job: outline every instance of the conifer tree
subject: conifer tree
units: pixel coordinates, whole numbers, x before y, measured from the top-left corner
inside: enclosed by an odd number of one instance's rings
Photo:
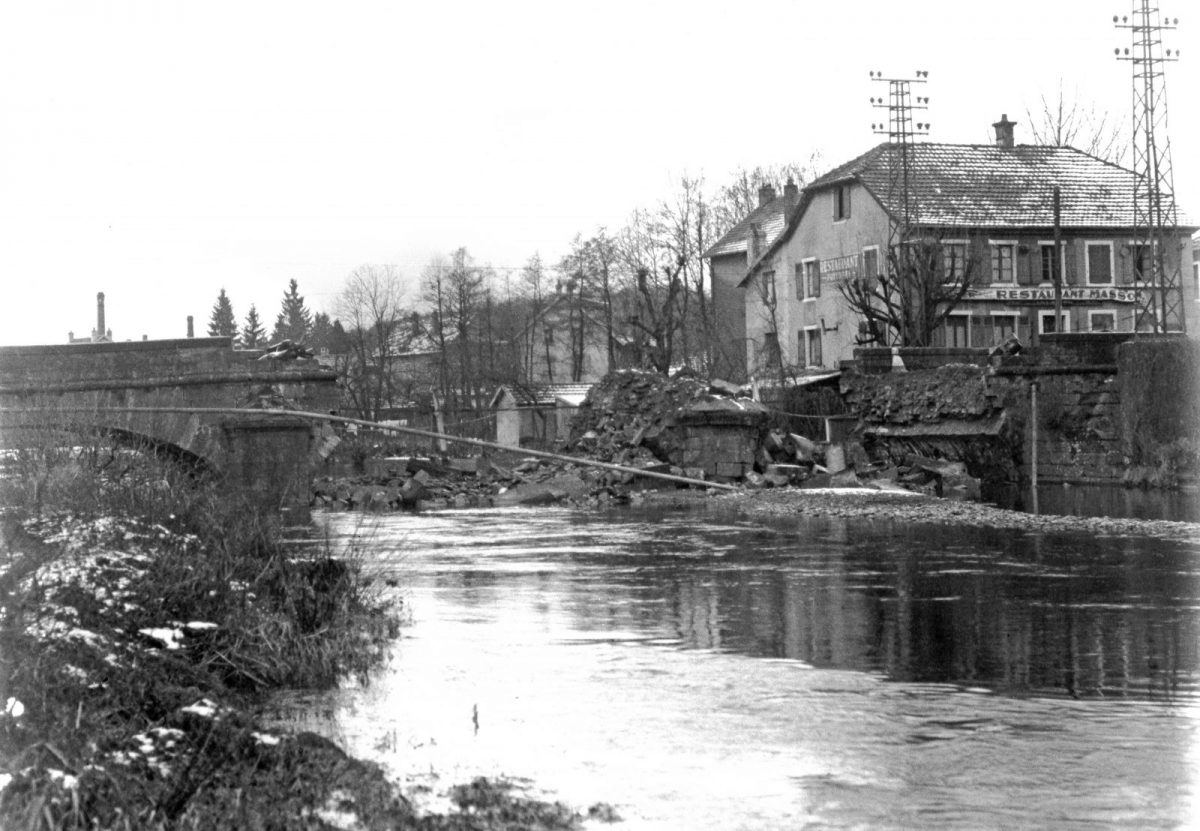
[[[277,317],[271,339],[276,343],[285,339],[298,343],[304,342],[312,327],[312,315],[305,305],[304,298],[298,292],[297,280],[293,278],[289,282],[289,287],[282,300],[280,312]]]
[[[236,340],[238,336],[238,330],[232,306],[224,288],[222,288],[211,312],[207,335],[214,337],[232,337]]]
[[[241,346],[248,349],[257,348],[265,344],[266,334],[254,304],[252,304],[247,315],[241,334]]]

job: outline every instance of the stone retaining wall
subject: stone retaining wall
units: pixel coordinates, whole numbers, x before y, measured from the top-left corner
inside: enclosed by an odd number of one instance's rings
[[[1179,338],[1122,335],[1064,335],[1044,338],[1041,346],[989,368],[961,365],[879,375],[847,372],[841,388],[853,412],[861,416],[860,433],[886,456],[910,445],[967,463],[973,475],[992,481],[1007,475],[1029,481],[1036,435],[1039,482],[1172,484],[1194,472],[1200,449],[1200,342]],[[1037,423],[1034,431],[1032,391],[1037,386]],[[1011,459],[1011,473],[1004,474],[1004,457]]]

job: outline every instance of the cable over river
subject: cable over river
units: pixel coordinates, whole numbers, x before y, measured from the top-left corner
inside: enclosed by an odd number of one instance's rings
[[[280,720],[330,736],[353,755],[376,760],[409,785],[429,787],[429,797],[476,776],[509,776],[576,807],[610,802],[631,829],[788,829],[801,827],[970,828],[1195,827],[1200,812],[1200,542],[903,525],[887,521],[811,518],[766,525],[699,510],[584,513],[545,508],[388,515],[325,514],[317,518],[336,544],[355,542],[379,578],[390,581],[411,615],[388,666],[370,685],[276,700]]]

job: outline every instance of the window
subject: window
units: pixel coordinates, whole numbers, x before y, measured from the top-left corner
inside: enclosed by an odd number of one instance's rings
[[[877,277],[879,274],[879,247],[863,248],[863,264],[862,277],[868,279]]]
[[[810,367],[823,367],[822,346],[822,334],[819,327],[809,327],[802,332],[803,344],[803,353],[805,357],[805,366]]]
[[[960,283],[966,273],[966,267],[968,252],[968,245],[966,241],[956,240],[942,241],[943,266],[946,273],[946,282]]]
[[[1001,314],[993,314],[991,320],[991,345],[1001,344],[1011,336],[1016,336],[1018,327],[1018,314],[1003,313]]]
[[[1054,270],[1057,265],[1061,269],[1063,258],[1060,251],[1059,257],[1055,256],[1054,242],[1043,242],[1039,244],[1040,250],[1040,279],[1042,283],[1053,284],[1054,280]],[[1064,284],[1066,283],[1065,269],[1060,273]],[[1062,247],[1065,249],[1065,242]]]
[[[833,218],[835,222],[847,219],[850,215],[850,187],[847,185],[842,185],[835,188],[833,192]]]
[[[950,314],[943,323],[944,339],[944,346],[951,348],[961,348],[970,346],[969,335],[969,316],[964,314]]]
[[[820,264],[818,260],[807,260],[802,263],[803,269],[803,299],[813,299],[819,297],[821,293]]]
[[[1153,274],[1153,265],[1150,258],[1151,247],[1137,243],[1131,243],[1129,247],[1130,257],[1132,264],[1133,278],[1134,282],[1151,281]]]
[[[1113,281],[1112,246],[1111,242],[1089,242],[1085,244],[1087,249],[1086,266],[1086,282],[1090,285],[1110,285]]]
[[[762,355],[763,363],[768,366],[773,367],[777,367],[781,366],[782,360],[777,332],[766,332],[764,336]]]
[[[775,290],[774,271],[762,271],[760,287],[760,295],[766,305],[774,304],[776,299]]]
[[[1039,313],[1039,332],[1043,334],[1051,334],[1057,332],[1068,332],[1071,330],[1069,313],[1064,312],[1059,320],[1060,325],[1056,325],[1055,316],[1053,311],[1044,311]]]
[[[1116,311],[1088,311],[1089,332],[1109,332],[1116,331]]]
[[[991,242],[992,254],[992,282],[997,283],[1012,283],[1016,282],[1015,262],[1016,244],[1012,242]]]

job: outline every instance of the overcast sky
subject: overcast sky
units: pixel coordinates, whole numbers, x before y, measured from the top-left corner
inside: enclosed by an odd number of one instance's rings
[[[1134,0],[1008,0],[1004,3],[765,0],[666,2],[327,2],[41,0],[5,3],[0,14],[0,204],[1,344],[54,343],[91,332],[98,290],[107,295],[107,321],[117,340],[184,336],[189,313],[202,336],[219,289],[226,288],[240,324],[253,302],[269,331],[290,277],[313,309],[330,311],[347,273],[362,263],[394,263],[410,278],[414,298],[421,270],[431,257],[464,245],[480,263],[519,268],[535,252],[556,261],[576,233],[618,228],[634,208],[652,206],[687,172],[721,183],[736,168],[821,157],[829,168],[874,146],[871,69],[900,76],[927,69],[932,141],[986,143],[1001,112],[1018,121],[1017,142],[1030,140],[1026,115],[1060,87],[1129,127],[1131,99],[1130,67],[1112,56],[1130,37],[1112,26],[1113,13],[1128,13]],[[1182,206],[1200,214],[1200,159],[1200,109],[1196,105],[1199,53],[1169,66],[1167,81],[1176,188]],[[1165,37],[1169,47],[1197,41],[1200,20],[1185,17],[1191,4],[1177,3],[1181,29]]]

